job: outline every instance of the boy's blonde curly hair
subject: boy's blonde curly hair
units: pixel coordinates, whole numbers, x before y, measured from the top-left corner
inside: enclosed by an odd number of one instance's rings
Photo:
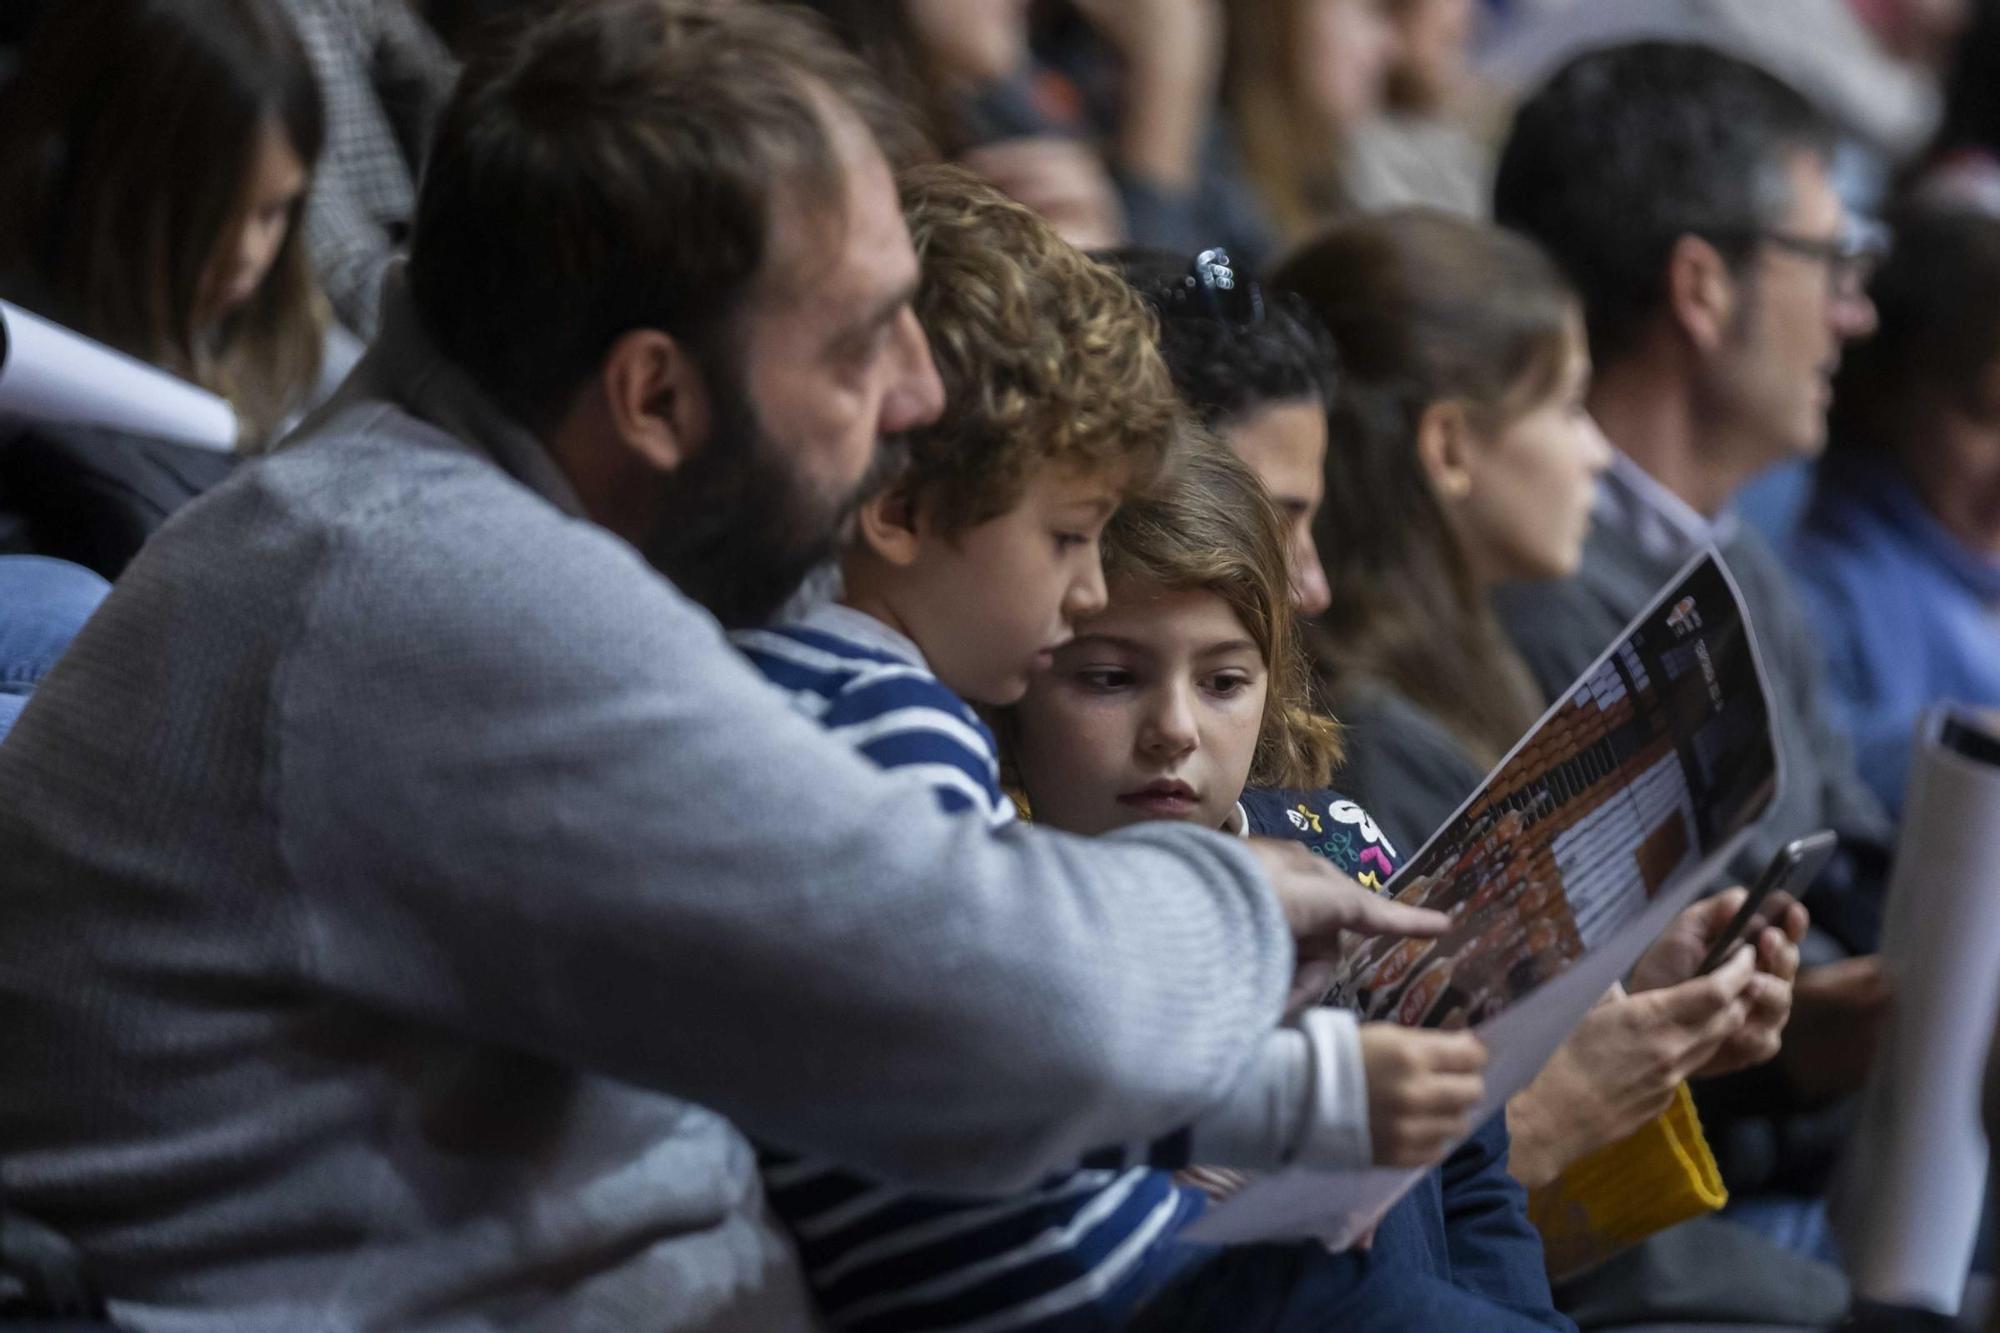
[[[1115,479],[1126,495],[1144,491],[1165,471],[1190,425],[1157,348],[1154,316],[1117,272],[1077,251],[1035,214],[959,167],[929,164],[906,171],[900,181],[903,207],[923,271],[915,305],[946,394],[941,420],[910,433],[902,485],[928,520],[952,534],[999,516],[1018,503],[1034,470],[1051,465]]]

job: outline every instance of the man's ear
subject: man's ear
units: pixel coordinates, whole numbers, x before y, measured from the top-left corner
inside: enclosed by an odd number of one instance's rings
[[[862,504],[856,516],[857,531],[862,547],[891,566],[907,567],[917,559],[922,541],[917,505],[905,486],[894,485]]]
[[[1463,500],[1472,490],[1472,451],[1476,445],[1463,404],[1455,399],[1431,403],[1419,418],[1416,443],[1419,460],[1434,492],[1446,502]]]
[[[1714,353],[1726,345],[1738,305],[1738,283],[1723,255],[1706,239],[1685,233],[1676,240],[1669,254],[1666,281],[1668,308],[1676,328],[1702,353]]]
[[[711,406],[702,370],[679,341],[659,330],[640,329],[627,332],[614,342],[601,367],[599,378],[609,424],[621,442],[653,468],[663,473],[678,470],[705,445],[710,430]]]

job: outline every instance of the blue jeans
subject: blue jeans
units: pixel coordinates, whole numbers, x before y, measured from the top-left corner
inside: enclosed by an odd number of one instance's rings
[[[98,574],[67,562],[34,555],[0,555],[0,739],[6,735],[42,677],[47,674],[109,590],[109,586]]]

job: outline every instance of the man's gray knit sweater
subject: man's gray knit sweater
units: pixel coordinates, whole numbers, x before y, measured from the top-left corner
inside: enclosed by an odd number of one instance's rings
[[[139,1330],[787,1329],[808,1323],[791,1252],[766,1218],[744,1132],[931,1188],[1013,1189],[1102,1145],[1151,1139],[1241,1096],[1281,1006],[1293,955],[1277,908],[1240,843],[1176,826],[1092,842],[939,814],[922,778],[882,773],[793,712],[729,649],[714,623],[619,542],[586,521],[550,459],[429,350],[402,305],[356,378],[297,444],[252,465],[176,517],[141,554],[0,747],[0,1164],[7,1199],[79,1240],[120,1316]]]

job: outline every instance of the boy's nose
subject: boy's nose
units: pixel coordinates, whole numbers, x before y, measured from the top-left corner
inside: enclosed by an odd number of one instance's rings
[[[1100,559],[1094,553],[1089,569],[1071,584],[1063,604],[1063,614],[1071,626],[1103,611],[1108,604],[1108,593]]]

